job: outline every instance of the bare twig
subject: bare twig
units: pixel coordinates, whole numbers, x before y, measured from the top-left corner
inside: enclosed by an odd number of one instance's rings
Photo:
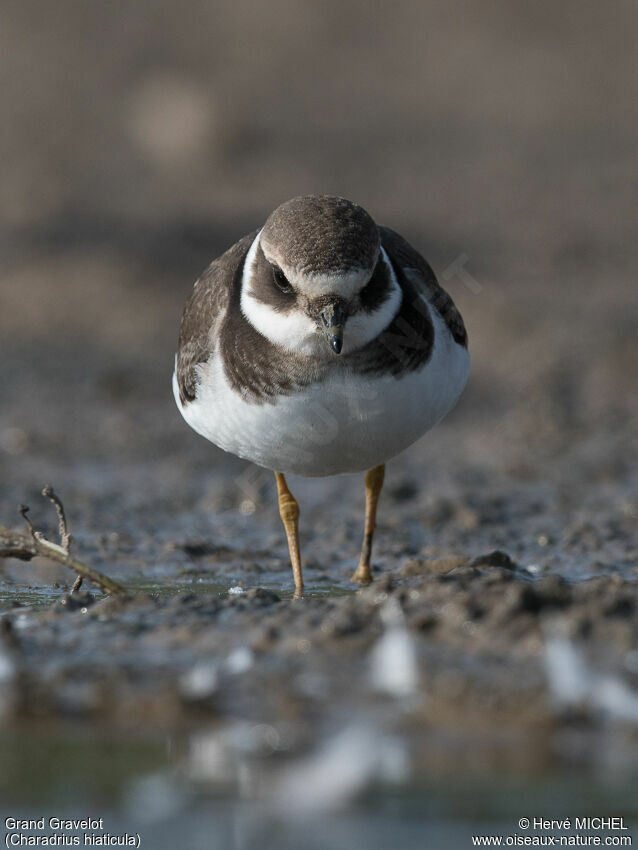
[[[34,527],[28,515],[30,509],[27,505],[21,504],[18,509],[20,514],[23,518],[32,538],[35,540],[36,538],[36,532]]]
[[[55,507],[58,518],[59,525],[60,545],[69,555],[71,546],[72,538],[68,530],[68,528],[63,503],[54,491],[53,487],[49,485],[43,488],[42,495],[49,499]],[[80,589],[83,581],[83,576],[78,574],[72,588],[72,593]]]
[[[33,535],[29,536],[11,530],[3,526],[0,526],[0,557],[10,557],[28,561],[38,554],[35,544],[36,540]]]
[[[60,540],[62,546],[68,553],[70,549],[71,537],[68,530],[64,508],[61,501],[51,486],[45,486],[42,491],[42,495],[49,499],[54,505],[58,517]]]
[[[105,591],[114,595],[126,595],[126,589],[118,583],[70,555],[63,547],[48,540],[38,533],[31,537],[0,525],[0,557],[12,557],[24,560],[29,560],[38,555],[43,556],[62,564],[88,580]]]
[[[69,533],[63,504],[51,486],[43,488],[42,495],[48,498],[55,506],[59,523],[60,545],[46,539],[42,533],[36,531],[28,515],[29,506],[19,505],[19,511],[27,526],[28,534],[16,532],[0,524],[0,557],[11,557],[29,561],[38,554],[62,564],[76,572],[77,577],[72,589],[72,593],[80,588],[84,577],[105,591],[115,595],[126,595],[126,590],[118,583],[70,555],[70,546],[72,539]]]

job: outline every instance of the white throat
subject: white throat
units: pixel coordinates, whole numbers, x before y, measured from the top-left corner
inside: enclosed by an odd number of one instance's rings
[[[255,238],[246,256],[242,275],[240,304],[242,312],[246,318],[261,334],[272,342],[288,350],[302,354],[323,356],[329,359],[335,356],[330,350],[323,333],[312,319],[300,310],[292,310],[287,313],[278,312],[254,296],[251,283],[252,273],[261,234],[261,230]],[[382,259],[388,270],[390,281],[389,295],[378,309],[371,313],[360,312],[350,317],[345,327],[343,354],[348,354],[361,348],[381,333],[393,320],[401,306],[402,292],[385,251],[381,248]],[[348,286],[340,286],[341,281],[338,276],[331,277],[335,294],[343,295]]]

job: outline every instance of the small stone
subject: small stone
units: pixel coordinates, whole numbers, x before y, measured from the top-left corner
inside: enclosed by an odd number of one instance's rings
[[[273,591],[259,587],[255,587],[247,591],[245,595],[246,599],[253,600],[259,600],[264,604],[272,604],[281,601],[281,597]]]
[[[487,554],[480,555],[471,561],[470,566],[475,567],[481,567],[490,566],[499,567],[512,570],[516,569],[516,564],[507,553],[500,550],[495,550]]]
[[[89,592],[81,592],[77,591],[72,593],[65,595],[59,599],[57,610],[73,611],[85,609],[94,604],[95,600],[94,596]]]

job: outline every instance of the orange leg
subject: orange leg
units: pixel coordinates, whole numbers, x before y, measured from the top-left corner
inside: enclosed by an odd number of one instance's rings
[[[299,507],[297,502],[289,490],[283,473],[275,473],[277,485],[280,515],[286,532],[295,586],[295,594],[299,595],[303,587],[303,583],[300,554],[298,529]]]
[[[361,554],[359,564],[351,580],[363,584],[368,584],[372,582],[371,569],[371,554],[373,537],[375,528],[377,508],[380,493],[383,485],[385,469],[385,465],[381,465],[368,471],[365,478],[366,494],[365,528]]]

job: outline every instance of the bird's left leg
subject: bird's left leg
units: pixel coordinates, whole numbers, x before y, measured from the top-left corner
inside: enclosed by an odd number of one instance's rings
[[[284,474],[276,472],[276,477],[280,515],[286,532],[295,587],[295,594],[299,596],[303,587],[303,583],[300,554],[298,529],[299,507],[297,502],[289,490]]]
[[[381,465],[369,470],[366,474],[365,484],[366,488],[366,504],[364,537],[359,564],[351,580],[363,584],[368,584],[372,582],[371,569],[371,556],[372,544],[376,520],[376,515],[379,496],[383,485],[385,469],[385,465]]]

